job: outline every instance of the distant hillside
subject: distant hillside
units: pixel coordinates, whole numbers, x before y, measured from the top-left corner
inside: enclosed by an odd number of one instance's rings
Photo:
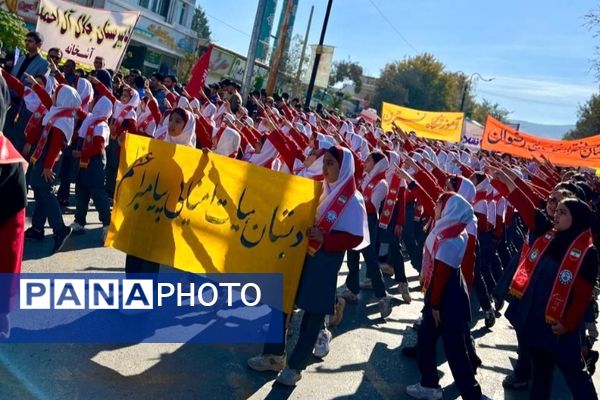
[[[574,125],[547,125],[534,123],[526,121],[516,120],[510,120],[511,123],[520,123],[519,131],[536,135],[544,137],[551,139],[562,139],[563,135],[570,130],[574,128]]]

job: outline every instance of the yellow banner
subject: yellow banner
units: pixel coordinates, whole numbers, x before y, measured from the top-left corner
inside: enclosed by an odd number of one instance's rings
[[[284,311],[291,312],[308,244],[305,232],[313,225],[321,186],[315,181],[273,171],[244,162],[197,150],[135,135],[127,135],[121,154],[115,199],[110,228],[106,244],[132,255],[194,273],[283,273],[283,289]]]
[[[432,112],[424,111],[403,107],[389,103],[383,102],[381,115],[383,131],[391,131],[393,122],[408,134],[413,132],[419,137],[452,142],[459,142],[461,138],[464,114],[460,112]]]

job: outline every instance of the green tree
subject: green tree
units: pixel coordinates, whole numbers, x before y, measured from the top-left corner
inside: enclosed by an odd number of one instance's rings
[[[473,108],[472,115],[471,119],[472,119],[484,125],[488,114],[489,115],[502,122],[507,122],[507,119],[510,113],[511,112],[502,107],[497,103],[493,103],[487,100],[488,99],[483,99],[481,103],[475,103]]]
[[[297,34],[293,36],[287,52],[283,54],[280,65],[280,70],[289,75],[295,77],[297,72],[302,55],[302,48],[304,44],[304,40],[302,35]],[[306,71],[308,67],[309,57],[308,53],[310,50],[305,51],[302,69],[302,73]]]
[[[195,7],[195,11],[192,22],[191,29],[197,33],[200,38],[211,40],[211,33],[206,15],[203,9],[199,6]]]
[[[578,119],[575,128],[565,134],[563,139],[579,139],[595,135],[600,132],[600,94],[594,94],[587,102],[579,107],[578,114]]]
[[[23,47],[24,42],[24,38],[27,32],[25,25],[23,20],[15,14],[0,9],[0,36],[1,46],[3,50],[13,51],[17,47]]]
[[[354,83],[354,93],[360,93],[362,86],[362,82],[363,68],[357,62],[349,61],[351,60],[345,61],[337,61],[333,63],[332,68],[329,79],[329,85],[332,86],[337,83],[342,82],[348,79]]]
[[[425,53],[413,57],[387,64],[382,71],[376,86],[375,96],[373,101],[375,108],[380,108],[383,101],[414,108],[429,111],[459,111],[466,80],[465,74],[445,71],[445,66],[431,54]],[[474,102],[471,96],[471,88],[467,87],[466,99],[465,103],[470,107]]]

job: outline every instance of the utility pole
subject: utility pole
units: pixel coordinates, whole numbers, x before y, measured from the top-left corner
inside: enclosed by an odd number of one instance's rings
[[[328,0],[328,3],[325,16],[320,38],[319,43],[315,52],[315,58],[312,71],[311,76],[308,87],[305,102],[305,107],[309,107],[312,96],[313,91],[319,64],[322,52],[322,48],[327,27],[333,0]]]
[[[260,33],[262,22],[266,7],[266,0],[259,0],[249,47],[243,79],[242,90],[242,98],[244,102],[250,92],[251,81],[253,73],[256,55],[256,50]]]
[[[309,17],[308,23],[302,48],[301,55],[297,72],[296,77],[296,81],[294,87],[294,96],[297,97],[300,87],[301,83],[300,81],[302,69],[303,66],[306,49],[308,38],[310,31],[314,9],[314,5],[313,5],[310,12]]]
[[[293,8],[294,2],[290,0],[287,2],[287,6],[284,11],[284,18],[277,42],[277,46],[271,62],[269,74],[267,82],[266,91],[269,95],[272,95],[274,91],[281,61],[285,47],[286,42],[288,39],[287,37],[289,21]]]

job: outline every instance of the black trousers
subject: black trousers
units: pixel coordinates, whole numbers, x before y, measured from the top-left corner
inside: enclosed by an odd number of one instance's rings
[[[579,351],[567,351],[563,350],[552,352],[542,349],[531,347],[529,350],[533,364],[533,369],[532,386],[529,398],[539,400],[550,399],[554,367],[556,365],[561,371],[570,390],[574,400],[591,400],[598,399],[594,385],[590,375],[587,371],[585,363]]]
[[[150,261],[145,260],[135,256],[127,254],[125,262],[125,270],[126,274],[137,273],[158,273],[160,269],[160,264]]]
[[[305,311],[301,323],[300,331],[298,340],[288,359],[287,364],[289,368],[299,371],[305,370],[313,350],[320,331],[324,326],[326,314],[318,314]],[[285,325],[281,343],[268,343],[264,345],[263,354],[284,355],[286,348],[286,342]],[[284,314],[284,321],[286,317]]]
[[[466,400],[481,400],[481,389],[474,376],[467,349],[466,338],[466,321],[464,326],[440,323],[439,327],[435,326],[430,310],[426,309],[423,313],[423,319],[418,332],[418,367],[421,374],[421,386],[435,388],[439,387],[439,379],[437,371],[436,346],[438,338],[442,337],[445,353],[454,379],[462,398]]]

